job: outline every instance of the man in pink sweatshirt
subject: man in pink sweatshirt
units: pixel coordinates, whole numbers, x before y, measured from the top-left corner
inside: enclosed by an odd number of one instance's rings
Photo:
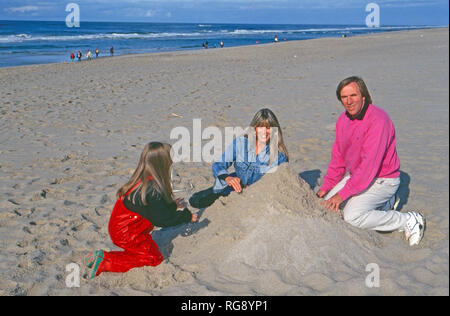
[[[338,100],[342,103],[346,111],[338,119],[336,125],[336,137],[332,150],[332,157],[323,184],[317,194],[318,198],[324,198],[323,204],[327,210],[338,212],[340,206],[345,205],[343,211],[345,221],[354,226],[364,229],[383,231],[404,231],[406,238],[411,246],[419,244],[422,238],[425,227],[425,219],[420,213],[412,211],[405,213],[396,211],[395,200],[400,183],[400,164],[396,149],[395,127],[386,112],[372,104],[372,100],[366,85],[360,77],[348,77],[339,84],[336,91]]]

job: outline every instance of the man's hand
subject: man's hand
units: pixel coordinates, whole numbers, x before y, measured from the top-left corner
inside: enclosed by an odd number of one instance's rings
[[[326,209],[332,212],[339,212],[339,207],[343,200],[339,195],[340,194],[336,194],[329,199],[322,202],[321,203],[325,208]]]
[[[233,187],[235,191],[239,193],[242,192],[242,189],[240,181],[242,181],[237,177],[232,177],[230,176],[226,178],[225,181],[228,185],[229,186]]]
[[[197,222],[198,218],[198,214],[194,213],[193,215],[192,213],[191,222],[193,223]]]
[[[316,193],[317,197],[322,198],[326,195],[326,192],[322,190],[320,190]]]

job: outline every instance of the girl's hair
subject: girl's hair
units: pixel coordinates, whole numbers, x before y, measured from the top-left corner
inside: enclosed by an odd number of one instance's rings
[[[287,160],[289,160],[289,157],[287,149],[284,143],[282,131],[281,127],[277,118],[273,112],[269,109],[265,108],[258,111],[253,118],[250,124],[255,130],[257,127],[275,128],[272,132],[271,136],[269,140],[270,154],[269,164],[278,160],[278,156],[275,156],[275,154],[280,151],[285,155]],[[277,143],[270,141],[273,139],[278,139]]]
[[[169,203],[173,201],[173,194],[171,180],[171,172],[172,160],[170,154],[171,146],[168,144],[157,142],[149,142],[144,148],[137,167],[129,181],[118,190],[116,194],[117,198],[120,198],[136,185],[136,187],[133,191],[141,189],[140,197],[143,204],[146,205],[146,194],[149,188],[149,182],[153,189],[157,192]],[[149,177],[151,177],[151,182],[149,181]]]

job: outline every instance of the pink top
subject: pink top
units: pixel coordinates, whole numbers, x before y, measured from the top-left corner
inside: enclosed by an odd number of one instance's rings
[[[397,178],[400,174],[400,164],[396,149],[396,145],[395,130],[392,122],[386,113],[381,109],[371,104],[368,108],[362,120],[356,119],[352,120],[347,116],[345,112],[338,118],[336,125],[336,138],[332,150],[332,157],[321,190],[328,192],[342,179],[346,172],[350,172],[350,178],[342,189],[338,192],[343,200],[358,194],[367,189],[375,178]]]

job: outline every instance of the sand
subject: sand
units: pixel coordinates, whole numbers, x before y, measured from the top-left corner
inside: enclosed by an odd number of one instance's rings
[[[449,295],[449,121],[448,28],[377,34],[346,38],[324,39],[222,49],[115,57],[83,62],[0,68],[0,274],[0,295]],[[88,271],[83,265],[83,257],[93,249],[117,250],[108,237],[107,225],[117,190],[128,178],[136,166],[141,151],[146,142],[156,140],[174,143],[169,137],[172,128],[183,126],[191,130],[194,118],[202,118],[202,127],[247,126],[256,111],[264,107],[270,107],[279,117],[291,161],[240,194],[233,194],[200,211],[200,223],[153,231],[153,236],[166,259],[161,265],[131,270],[124,274],[105,273],[93,280],[87,280]],[[314,195],[326,171],[334,138],[334,123],[343,109],[335,97],[335,87],[340,80],[352,74],[365,78],[375,104],[388,112],[395,125],[402,173],[401,211],[419,210],[427,217],[427,229],[422,244],[410,248],[398,232],[386,234],[359,230],[346,224],[340,216],[324,211]],[[209,163],[182,162],[174,165],[174,184],[178,197],[188,198],[192,193],[210,186],[213,181]],[[71,272],[65,268],[73,262],[80,267],[80,287],[68,287],[66,282]],[[366,281],[371,272],[372,263],[380,270],[379,287],[369,287]]]

